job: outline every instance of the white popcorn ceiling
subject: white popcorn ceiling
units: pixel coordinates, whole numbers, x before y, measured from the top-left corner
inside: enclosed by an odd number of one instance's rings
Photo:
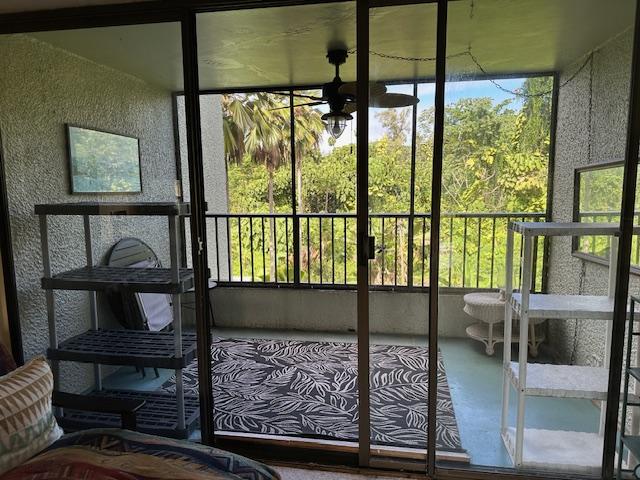
[[[141,0],[3,0],[0,4],[0,14],[5,13],[13,13],[33,11],[44,10],[49,10],[65,8],[91,6],[111,4],[121,4],[130,3]]]
[[[355,2],[336,3],[217,12],[197,15],[200,88],[209,89],[319,84],[332,80],[333,70],[325,57],[328,49],[338,47],[356,49]],[[485,70],[492,73],[536,72],[562,69],[629,26],[633,21],[634,1],[621,0],[613,4],[597,0],[461,0],[449,3],[447,52],[450,57],[446,67],[450,75],[480,72],[469,56],[460,54],[470,48]],[[180,32],[178,23],[38,33],[37,37],[96,61],[130,73],[172,90],[182,90]],[[437,7],[435,3],[370,9],[370,51],[404,57],[435,57]],[[435,62],[387,59],[372,54],[370,76],[374,80],[390,80],[434,77]],[[344,81],[355,80],[355,55],[351,55],[340,71]]]

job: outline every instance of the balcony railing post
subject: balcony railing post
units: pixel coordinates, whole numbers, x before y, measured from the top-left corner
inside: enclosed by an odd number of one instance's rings
[[[532,291],[535,292],[537,287],[537,274],[538,270],[537,266],[538,262],[538,250],[539,238],[534,236],[533,242],[533,246],[532,277]],[[538,221],[537,219],[534,221]]]
[[[464,222],[463,229],[463,244],[462,267],[462,289],[467,285],[465,285],[466,279],[466,268],[467,248],[468,226],[468,218],[469,217],[465,216],[463,222]]]
[[[278,283],[278,249],[277,226],[277,218],[274,218],[270,225],[273,229],[272,233],[274,240],[274,252],[270,252],[273,257],[274,273],[274,278],[270,278],[270,281],[273,282]],[[264,269],[264,243],[265,239],[264,220],[263,216],[262,223],[263,249],[263,271]],[[266,273],[264,282],[266,282]],[[270,236],[271,238],[271,231]]]
[[[289,273],[289,221],[288,217],[285,217],[285,252],[286,278],[287,283],[288,283],[290,278]]]
[[[307,283],[310,284],[311,282],[311,244],[310,225],[310,221],[311,217],[307,215],[306,220],[306,246],[307,256],[306,260],[307,266]]]
[[[381,238],[382,254],[381,273],[382,271],[381,277],[382,285],[385,285],[385,267],[386,269],[385,262],[386,253],[385,236],[385,218],[384,215],[381,219]]]
[[[297,208],[296,162],[296,147],[295,124],[294,98],[293,90],[289,90],[290,134],[290,150],[291,172],[292,177],[291,182],[292,188],[291,197],[293,240],[293,253],[294,285],[300,285],[300,226]],[[288,258],[287,265],[288,267]]]
[[[322,216],[319,216],[319,262],[320,278],[319,283],[322,284],[323,282],[323,249],[322,242],[323,244]]]
[[[230,218],[226,216],[226,226],[227,248],[227,253],[228,275],[228,280],[231,282],[233,278],[232,261],[231,234],[230,225]]]
[[[296,286],[300,284],[300,240],[301,242],[300,233],[300,220],[298,216],[294,214],[292,221],[292,229],[293,231],[292,235],[293,241],[293,282]]]
[[[398,272],[398,217],[395,218],[394,235],[394,285],[398,286],[397,270]]]
[[[214,216],[214,231],[215,239],[216,271],[216,281],[221,281],[220,266],[220,254],[219,241],[218,222],[218,218]],[[181,235],[184,234],[184,222],[181,222]],[[182,264],[187,266],[186,260]],[[185,250],[185,248],[182,249]]]
[[[480,271],[481,249],[481,245],[482,223],[482,219],[480,216],[478,219],[477,237],[476,266],[476,288],[479,288],[480,282]]]
[[[243,280],[243,266],[242,245],[242,241],[241,222],[241,218],[242,217],[238,216],[238,233],[239,255],[240,278],[241,283]]]
[[[335,284],[335,245],[334,220],[334,216],[332,216],[331,219],[331,248],[332,270],[332,284]]]
[[[347,260],[348,256],[347,249],[347,218],[346,216],[343,218],[344,222],[343,227],[344,231],[343,236],[343,247],[344,255],[343,259],[344,263],[344,283],[346,286],[348,277],[347,268]]]
[[[249,227],[250,247],[250,251],[251,273],[251,280],[253,283],[255,279],[254,272],[254,253],[253,230],[253,218],[254,217],[250,216],[248,217],[249,223]]]
[[[425,285],[425,263],[426,255],[425,244],[426,228],[427,216],[424,216],[422,224],[422,236],[421,255],[422,259],[421,272],[421,284],[423,288]]]
[[[495,256],[495,244],[496,224],[496,220],[495,216],[492,220],[492,235],[491,258],[490,281],[490,288],[494,288],[494,278]]]
[[[449,245],[448,268],[448,286],[451,287],[452,285],[452,281],[453,259],[453,221],[454,219],[452,215],[449,220]]]

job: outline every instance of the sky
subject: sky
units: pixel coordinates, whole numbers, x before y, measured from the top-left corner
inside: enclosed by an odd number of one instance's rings
[[[460,98],[491,97],[495,105],[507,99],[512,99],[512,109],[520,109],[522,105],[522,99],[499,89],[487,79],[480,81],[471,81],[447,82],[445,90],[445,104],[456,103]],[[423,110],[433,106],[435,98],[435,83],[418,85],[418,115]],[[379,140],[383,134],[383,129],[375,114],[383,109],[371,108],[369,119],[369,141]],[[343,134],[338,139],[335,145],[340,146],[355,143],[357,118],[354,113],[354,120],[348,124]],[[497,80],[498,84],[508,90],[515,90],[521,88],[526,79],[521,78],[517,79],[507,79]],[[412,94],[413,85],[395,85],[386,87],[388,92]],[[320,147],[323,154],[328,153],[333,148],[329,144],[329,135],[324,133]],[[319,109],[324,113],[330,110],[323,105]]]

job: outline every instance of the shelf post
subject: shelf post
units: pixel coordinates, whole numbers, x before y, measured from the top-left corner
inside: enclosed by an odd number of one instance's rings
[[[609,299],[613,301],[615,294],[615,281],[617,273],[617,257],[618,253],[619,237],[615,235],[611,237],[609,257],[608,293]],[[605,352],[603,364],[603,368],[610,369],[610,355],[612,336],[613,321],[609,321],[606,325]],[[599,434],[604,436],[604,430],[606,418],[606,406],[607,402],[603,400],[600,407]]]
[[[43,273],[45,278],[51,278],[51,273],[50,254],[48,236],[48,221],[46,213],[39,215],[39,221],[41,244],[43,267]],[[49,289],[45,291],[47,314],[49,341],[50,348],[54,349],[58,347],[58,343],[55,320],[56,320],[54,291]],[[54,360],[50,360],[54,382],[54,390],[59,390],[60,386],[59,383],[60,379],[59,362]]]
[[[613,300],[615,295],[615,281],[617,273],[617,258],[619,242],[619,237],[614,235],[611,239],[610,249],[609,256],[609,266],[608,289],[608,297]],[[606,351],[607,355],[610,352]]]
[[[169,229],[170,251],[170,255],[172,275],[172,281],[177,285],[179,284],[180,266],[179,256],[180,248],[180,234],[178,226],[178,216],[174,215],[168,217]],[[183,357],[182,347],[181,298],[179,293],[174,293],[172,297],[173,321],[174,343],[175,357],[178,359]],[[185,429],[185,414],[184,391],[182,369],[178,368],[175,370],[176,382],[177,427],[180,431]]]
[[[521,298],[519,348],[518,356],[519,360],[517,419],[516,424],[515,463],[517,467],[522,466],[524,433],[526,376],[527,371],[528,349],[529,313],[529,307],[530,293],[532,281],[532,267],[533,257],[532,244],[534,237],[523,231],[524,242],[523,255],[521,262],[522,268],[521,291]]]
[[[507,235],[505,272],[506,270],[505,287],[505,311],[503,341],[503,381],[502,402],[501,433],[503,437],[506,435],[508,424],[508,417],[510,390],[509,378],[507,376],[511,360],[512,316],[513,312],[511,302],[513,287],[513,256],[514,232],[508,225]]]
[[[624,444],[623,439],[626,435],[626,420],[629,406],[628,403],[630,372],[634,332],[634,326],[635,298],[631,295],[630,306],[629,323],[626,346],[625,361],[623,372],[622,409],[621,413],[620,430],[617,442],[617,468],[618,478],[622,478],[623,472],[623,459],[629,465],[636,464],[637,460],[629,449],[627,453],[626,460],[623,458],[624,450]],[[636,415],[634,415],[635,407],[632,411],[631,435],[635,435],[637,430]],[[636,351],[636,359],[635,366],[639,365],[638,360],[640,352]],[[634,394],[637,394],[638,386],[638,382],[635,380]]]
[[[631,418],[630,433],[633,435],[638,435],[640,425],[640,419],[638,413],[638,407],[634,406],[631,410]],[[634,317],[635,307],[637,303],[633,298],[629,306],[633,308],[630,312],[629,329],[629,335],[631,339],[629,343],[628,350],[633,353],[633,347],[632,343],[633,339],[631,332],[635,332],[635,319]],[[636,343],[634,366],[640,366],[640,350]],[[637,397],[640,393],[640,382],[634,381],[633,395]],[[640,459],[630,454],[627,463],[629,464],[633,462],[638,463]],[[622,424],[626,426],[626,415],[621,416]],[[628,385],[624,392],[628,397]],[[628,378],[628,374],[625,373],[625,378]]]
[[[93,267],[93,259],[91,233],[91,224],[89,215],[83,215],[86,261],[87,267]],[[97,308],[97,297],[95,291],[88,291],[89,296],[90,310],[91,328],[96,331],[99,327]],[[102,382],[101,366],[98,364],[93,364],[95,389],[100,392],[103,389]]]

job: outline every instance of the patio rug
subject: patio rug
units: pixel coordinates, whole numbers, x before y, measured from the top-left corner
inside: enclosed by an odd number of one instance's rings
[[[358,440],[357,380],[357,348],[355,343],[233,339],[214,338],[212,348],[213,388],[216,430],[277,435],[300,436],[339,440]],[[428,351],[426,347],[379,345],[371,345],[371,431],[373,443],[388,446],[426,448]],[[463,453],[457,423],[442,359],[439,351],[436,441],[437,450]],[[192,362],[183,372],[185,393],[198,394],[197,362]],[[164,391],[175,392],[175,375],[162,386]]]

